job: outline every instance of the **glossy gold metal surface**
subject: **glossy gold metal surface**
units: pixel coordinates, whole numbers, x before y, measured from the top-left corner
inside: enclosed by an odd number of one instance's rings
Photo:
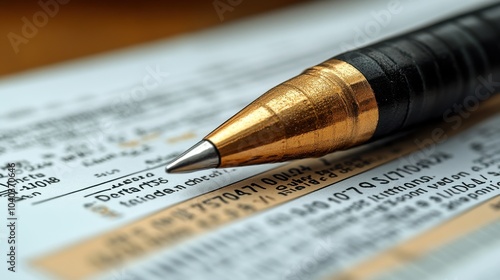
[[[378,109],[373,90],[363,75],[351,65],[342,61],[332,59],[306,70],[301,74],[271,89],[204,138],[216,145],[221,158],[219,167],[237,166],[273,162],[277,162],[309,157],[316,157],[353,146],[370,139],[376,128],[378,121]]]

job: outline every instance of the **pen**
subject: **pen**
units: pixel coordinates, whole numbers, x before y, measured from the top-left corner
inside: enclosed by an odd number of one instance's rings
[[[387,135],[416,124],[454,112],[461,106],[487,99],[488,93],[500,91],[500,5],[496,4],[485,8],[455,17],[422,29],[339,55],[311,68],[268,91],[220,126],[195,145],[168,164],[165,171],[172,173],[187,172],[210,168],[219,168],[286,161],[296,159],[322,156],[335,151],[348,148]]]

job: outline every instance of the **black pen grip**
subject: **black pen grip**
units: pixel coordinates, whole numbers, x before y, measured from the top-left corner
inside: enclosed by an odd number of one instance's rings
[[[379,121],[374,137],[385,135],[389,133],[432,118],[445,117],[451,109],[456,111],[477,108],[477,103],[485,99],[500,89],[500,5],[497,4],[470,14],[462,15],[417,31],[339,55],[336,59],[342,60],[354,66],[366,77],[374,91],[379,110]]]

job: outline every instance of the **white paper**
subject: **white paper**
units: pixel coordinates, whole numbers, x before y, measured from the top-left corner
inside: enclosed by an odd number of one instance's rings
[[[213,171],[203,171],[193,174],[170,175],[164,173],[164,165],[174,156],[192,145],[222,122],[269,88],[311,66],[344,51],[436,20],[482,4],[474,1],[376,1],[365,2],[351,1],[320,2],[299,6],[204,32],[25,73],[0,80],[0,164],[16,163],[16,188],[22,199],[16,203],[16,273],[8,271],[9,263],[1,261],[0,279],[52,279],[51,275],[30,266],[29,260],[129,223],[174,204],[262,172],[279,165],[265,165],[227,170],[225,174],[187,189],[134,205],[129,200],[152,193],[157,189],[147,186],[138,193],[107,191],[100,195],[95,193],[106,189],[145,182],[147,175],[156,180],[165,179],[169,187],[184,183],[191,178],[211,175]],[[96,276],[108,279],[134,279],[131,275],[145,279],[154,279],[148,268],[162,259],[173,257],[211,240],[235,233],[239,228],[258,227],[262,235],[237,248],[227,249],[203,260],[202,265],[194,262],[168,279],[310,279],[324,276],[377,252],[373,250],[334,266],[319,265],[311,272],[300,265],[314,256],[319,241],[313,241],[316,229],[306,222],[292,223],[285,229],[270,227],[266,222],[269,216],[328,195],[330,188],[325,188],[296,200],[167,249],[129,265],[125,270],[112,271]],[[340,189],[393,168],[398,163],[390,163],[335,186]],[[455,154],[466,146],[462,137],[439,146],[440,151]],[[380,245],[379,250],[449,218],[452,214],[414,231],[406,229],[398,239]],[[8,231],[1,227],[2,259],[8,260]],[[447,163],[431,171],[437,176],[454,172],[456,163]],[[7,222],[7,198],[2,196],[0,219]],[[0,192],[6,189],[8,171],[4,168],[0,173]],[[112,210],[104,215],[91,210],[93,205],[103,205]],[[235,261],[227,268],[217,260],[234,257]],[[267,240],[266,249],[252,251],[256,243]],[[498,117],[483,125],[492,128],[499,121]],[[305,246],[294,253],[288,250],[299,243]],[[342,234],[363,233],[363,227]],[[472,154],[463,153],[464,160],[472,158]],[[206,267],[220,267],[211,272]],[[494,197],[495,192],[480,198]]]

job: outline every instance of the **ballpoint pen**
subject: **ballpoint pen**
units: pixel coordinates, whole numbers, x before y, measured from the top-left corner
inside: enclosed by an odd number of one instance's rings
[[[481,85],[481,80],[500,81],[500,5],[497,4],[452,18],[425,28],[336,56],[271,89],[212,132],[196,145],[172,161],[166,168],[167,172],[186,172],[209,168],[230,167],[283,161],[324,155],[341,149],[345,149],[395,132],[430,119],[436,118],[453,109],[455,105],[485,99],[484,89]],[[495,92],[500,90],[499,83],[491,82]]]

